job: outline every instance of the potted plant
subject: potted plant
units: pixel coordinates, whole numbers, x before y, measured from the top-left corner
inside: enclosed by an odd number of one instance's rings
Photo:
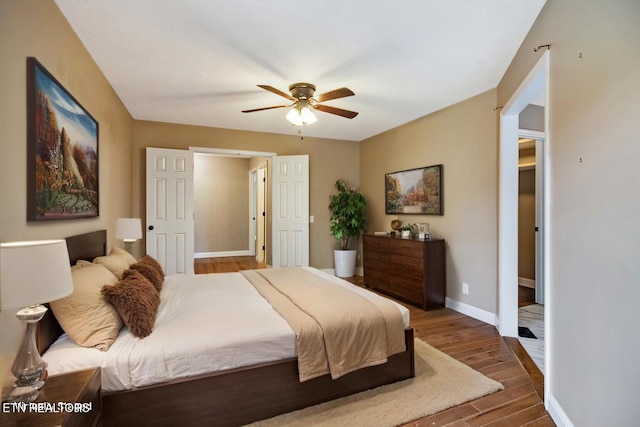
[[[401,236],[404,237],[415,237],[416,234],[417,236],[417,231],[418,229],[416,224],[402,224],[398,229],[398,231],[401,231]]]
[[[331,235],[340,241],[340,250],[334,250],[334,257],[336,276],[341,277],[351,277],[355,274],[356,256],[357,251],[354,249],[349,249],[350,238],[354,237],[358,240],[365,231],[366,216],[365,214],[366,200],[359,190],[348,186],[346,182],[342,180],[337,180],[335,186],[339,193],[330,196],[330,203],[329,208],[331,212],[330,223],[331,221]]]
[[[402,237],[409,237],[411,233],[411,228],[410,224],[402,224],[398,230],[401,233]]]

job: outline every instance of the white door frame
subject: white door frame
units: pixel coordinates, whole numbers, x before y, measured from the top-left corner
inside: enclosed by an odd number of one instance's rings
[[[552,363],[550,356],[552,299],[549,290],[551,285],[550,276],[550,185],[549,172],[550,168],[549,97],[549,72],[550,51],[547,49],[501,111],[500,120],[499,198],[498,255],[499,318],[498,325],[502,336],[517,337],[518,311],[517,261],[518,251],[518,147],[519,115],[541,90],[545,90],[545,108],[544,112],[545,134],[545,142],[542,155],[544,156],[543,221],[544,268],[543,277],[545,289],[545,369],[544,376],[549,379]],[[548,406],[549,386],[550,381],[545,381],[545,406]]]
[[[257,221],[258,217],[257,208],[257,169],[256,168],[249,170],[249,240],[249,256],[256,256],[257,246]]]
[[[267,249],[266,244],[266,189],[267,185],[266,180],[266,172],[268,165],[266,162],[257,166],[250,171],[250,181],[253,182],[251,190],[252,194],[250,196],[254,206],[250,210],[250,216],[249,220],[253,223],[251,229],[253,234],[250,238],[250,248],[253,244],[253,251],[250,255],[255,255],[257,262],[266,262]]]

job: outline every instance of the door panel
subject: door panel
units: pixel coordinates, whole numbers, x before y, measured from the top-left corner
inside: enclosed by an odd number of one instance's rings
[[[273,175],[272,179],[273,185],[273,257],[272,261],[273,267],[296,267],[309,265],[309,160],[307,155],[299,156],[274,156],[272,164]]]
[[[194,228],[193,219],[193,164],[192,153],[187,150],[164,149],[148,147],[147,152],[146,197],[147,253],[158,260],[166,275],[193,273],[193,232]]]

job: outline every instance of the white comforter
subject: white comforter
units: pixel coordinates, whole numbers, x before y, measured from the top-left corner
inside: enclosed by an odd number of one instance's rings
[[[97,366],[102,367],[102,385],[104,391],[116,391],[165,382],[175,379],[296,357],[294,333],[286,322],[240,273],[219,273],[203,275],[186,275],[167,276],[161,295],[161,303],[152,334],[143,339],[135,338],[125,327],[121,330],[117,339],[108,351],[104,352],[91,348],[83,348],[72,342],[66,334],[60,337],[42,357],[48,364],[48,371],[50,375]],[[313,268],[309,270],[370,298],[382,298],[377,295]],[[409,323],[409,312],[405,307],[397,305],[402,314],[406,328]]]

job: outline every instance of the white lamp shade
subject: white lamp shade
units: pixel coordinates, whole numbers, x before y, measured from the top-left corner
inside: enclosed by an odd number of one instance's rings
[[[137,240],[142,238],[142,227],[140,218],[118,218],[116,224],[116,238],[122,240],[126,242],[133,242]]]
[[[53,301],[69,295],[73,292],[73,285],[69,257],[65,240],[43,240],[39,241],[13,242],[0,244],[0,285],[1,291],[0,302],[3,309],[16,308],[21,308]]]
[[[317,121],[315,114],[311,110],[308,103],[300,101],[290,109],[285,118],[291,123],[297,126],[308,125],[313,123]]]

